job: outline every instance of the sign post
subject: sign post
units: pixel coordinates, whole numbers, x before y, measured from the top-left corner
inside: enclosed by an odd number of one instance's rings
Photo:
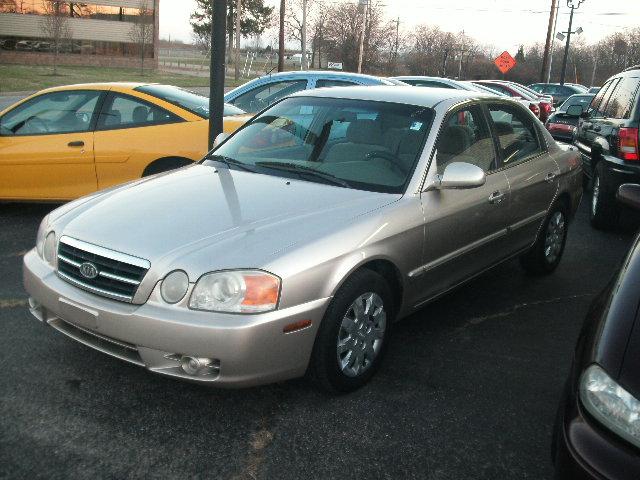
[[[494,62],[497,67],[501,73],[505,74],[513,68],[517,63],[515,59],[505,50],[501,55],[496,58]]]

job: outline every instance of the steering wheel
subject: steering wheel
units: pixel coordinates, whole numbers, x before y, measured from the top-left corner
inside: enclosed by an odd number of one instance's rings
[[[377,150],[368,153],[364,156],[366,160],[370,160],[374,158],[380,158],[390,163],[390,164],[404,175],[407,175],[409,172],[401,165],[397,156],[387,151],[383,150]]]
[[[45,121],[37,117],[30,117],[25,123],[23,128],[27,127],[28,130],[33,131],[33,133],[48,133],[49,130]]]

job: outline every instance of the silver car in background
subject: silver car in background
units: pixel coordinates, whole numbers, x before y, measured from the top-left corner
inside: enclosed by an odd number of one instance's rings
[[[40,320],[79,342],[158,373],[221,386],[250,386],[309,374],[329,391],[351,391],[368,381],[381,363],[395,321],[416,311],[421,306],[506,259],[518,256],[527,271],[540,274],[553,272],[562,257],[568,226],[582,195],[582,172],[577,152],[560,148],[531,113],[516,102],[477,92],[406,87],[340,87],[302,92],[274,104],[220,144],[198,164],[103,191],[65,205],[50,213],[41,223],[35,248],[24,256],[24,284],[30,295],[30,311]]]

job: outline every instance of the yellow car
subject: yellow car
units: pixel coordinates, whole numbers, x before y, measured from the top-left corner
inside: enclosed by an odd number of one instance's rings
[[[179,167],[201,159],[207,151],[208,137],[208,98],[168,85],[133,83],[99,83],[50,88],[37,93],[0,112],[0,200],[40,200],[45,201],[68,200],[130,180]],[[251,117],[232,105],[225,105],[224,131],[231,134]]]

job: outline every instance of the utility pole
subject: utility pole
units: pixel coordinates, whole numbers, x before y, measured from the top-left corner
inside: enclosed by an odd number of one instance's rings
[[[234,77],[236,81],[239,79],[240,43],[241,19],[241,8],[242,0],[237,0],[236,5],[235,31],[235,53],[234,57],[235,69],[235,75]]]
[[[362,25],[359,42],[358,70],[357,71],[358,73],[362,73],[362,69],[364,50],[364,43],[366,30],[367,16],[367,12],[369,4],[369,0],[359,0],[359,7],[362,11]]]
[[[551,78],[551,74],[553,66],[553,62],[555,47],[555,43],[559,14],[560,4],[558,3],[556,10],[553,33],[550,48],[549,60],[546,75],[546,83],[550,83]]]
[[[280,11],[279,34],[279,40],[278,63],[278,72],[284,71],[285,42],[285,0],[280,0]]]
[[[576,32],[572,32],[572,24],[574,12],[585,0],[567,0],[567,5],[571,10],[568,30],[567,34],[562,67],[560,80],[560,84],[564,85],[565,81],[568,56],[570,44],[571,34]],[[575,1],[578,1],[576,6]]]
[[[208,145],[211,150],[215,139],[223,130],[224,91],[225,73],[225,59],[226,25],[227,9],[226,0],[210,0],[212,8],[211,39],[212,50],[210,68],[209,123],[209,140]]]
[[[397,65],[398,61],[399,45],[399,33],[400,17],[398,17],[396,23],[396,34],[395,47],[394,56],[393,73],[396,73]]]
[[[301,70],[308,70],[307,53],[307,10],[308,0],[303,0],[302,7],[302,21],[301,44],[302,49],[301,64]]]
[[[557,0],[552,0],[547,33],[542,68],[540,76],[540,81],[544,82],[550,62],[549,59],[551,46],[553,39],[552,35],[554,23],[557,7]]]

